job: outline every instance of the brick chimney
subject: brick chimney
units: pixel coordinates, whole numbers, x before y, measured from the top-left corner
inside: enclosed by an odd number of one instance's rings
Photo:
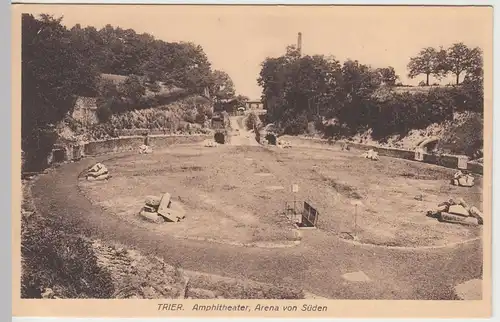
[[[300,31],[298,34],[297,47],[297,48],[299,55],[300,57],[302,53],[302,34]]]

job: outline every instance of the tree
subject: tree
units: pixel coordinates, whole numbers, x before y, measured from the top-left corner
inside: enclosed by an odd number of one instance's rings
[[[429,81],[430,75],[434,75],[435,77],[440,78],[444,75],[445,69],[443,65],[443,61],[446,53],[443,49],[437,50],[431,47],[428,47],[421,50],[417,56],[411,58],[409,63],[407,67],[409,71],[408,77],[413,78],[417,76],[422,74],[426,75],[426,85],[429,86]]]
[[[145,94],[145,87],[142,83],[140,79],[135,75],[130,75],[132,76],[127,77],[125,81],[121,83],[118,89],[120,94],[130,101],[129,102],[133,104],[138,102]]]
[[[347,60],[342,67],[342,82],[344,94],[343,105],[338,114],[340,122],[348,124],[350,130],[355,130],[369,121],[370,115],[372,109],[370,103],[373,94],[381,85],[382,79],[378,71],[373,69],[369,66],[360,63],[356,60]]]
[[[456,43],[451,46],[447,51],[446,62],[446,70],[454,74],[456,78],[456,84],[458,85],[460,82],[460,76],[464,73],[467,75],[477,74],[478,70],[482,68],[482,52],[480,48],[476,47],[471,49],[462,43]]]
[[[84,95],[95,90],[97,75],[96,71],[71,42],[71,33],[61,24],[62,18],[57,18],[47,15],[41,15],[39,19],[29,14],[23,14],[22,21],[22,149],[26,154],[26,162],[27,168],[33,168],[42,167],[47,155],[50,151],[55,140],[52,129],[55,124],[63,119],[66,114],[73,108],[77,95]]]
[[[227,99],[234,97],[235,93],[234,85],[232,80],[226,72],[218,70],[212,71],[212,82],[209,87],[209,91],[210,95],[214,97],[218,100]]]
[[[258,85],[262,88],[262,99],[266,104],[267,113],[266,114],[266,118],[271,122],[280,119],[282,116],[285,104],[284,98],[285,94],[284,87],[286,67],[287,64],[285,56],[283,56],[276,58],[267,58],[262,62],[258,80],[257,81]]]
[[[173,43],[170,50],[171,52],[170,65],[163,79],[167,84],[171,84],[191,90],[192,92],[201,93],[212,84],[212,76],[211,65],[201,46],[191,43]]]
[[[269,122],[274,123],[288,133],[296,133],[307,129],[307,122],[316,119],[319,115],[334,114],[341,104],[342,96],[341,80],[342,76],[340,63],[333,57],[326,57],[322,55],[308,56],[301,57],[294,46],[288,46],[286,54],[276,58],[268,58],[263,62],[258,83],[263,89],[262,99],[266,104],[265,108],[267,109],[266,117]]]
[[[399,77],[392,66],[388,66],[390,67],[382,68],[378,68],[376,71],[379,73],[381,80],[385,85],[390,86],[395,86],[396,82],[399,78]]]

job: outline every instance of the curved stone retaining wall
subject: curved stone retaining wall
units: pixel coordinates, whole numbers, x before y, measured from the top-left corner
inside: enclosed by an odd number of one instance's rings
[[[131,136],[129,137],[122,137],[105,140],[86,143],[84,147],[84,155],[96,155],[109,153],[131,151],[137,149],[141,145],[145,143],[145,136]],[[177,136],[167,135],[148,135],[148,145],[154,148],[164,148],[176,144],[184,144],[201,142],[212,137],[209,135],[181,135]]]
[[[377,152],[381,156],[386,156],[410,160],[415,160],[415,151],[402,149],[381,147],[357,143],[346,142],[350,147],[358,150],[365,151],[372,149]],[[310,138],[291,136],[283,136],[282,138],[288,141],[293,145],[323,148],[336,148],[340,149],[343,142],[339,141],[335,142],[322,139]],[[458,169],[459,167],[459,160],[463,157],[452,155],[438,155],[423,153],[423,162],[438,165],[449,168]],[[479,163],[471,161],[466,162],[466,170],[479,174],[483,174],[483,165]]]

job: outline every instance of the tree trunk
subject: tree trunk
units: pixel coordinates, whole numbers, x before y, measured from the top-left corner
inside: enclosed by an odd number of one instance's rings
[[[430,74],[426,74],[426,86],[429,86],[429,82]]]
[[[460,73],[457,73],[456,76],[456,85],[459,85],[459,79]]]

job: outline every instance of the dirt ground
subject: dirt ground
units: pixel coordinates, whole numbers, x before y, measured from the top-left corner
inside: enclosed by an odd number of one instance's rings
[[[283,212],[285,203],[295,199],[290,190],[291,184],[299,184],[299,191],[295,197],[298,202],[307,201],[319,210],[318,228],[327,233],[355,232],[361,242],[383,245],[414,247],[440,245],[471,239],[480,235],[482,228],[443,223],[425,216],[426,210],[433,210],[441,201],[462,197],[471,205],[482,208],[482,180],[478,177],[474,188],[454,187],[449,182],[453,170],[426,164],[382,157],[378,162],[361,158],[356,151],[341,152],[301,148],[281,149],[274,147],[222,145],[214,149],[201,146],[179,146],[145,155],[132,155],[104,162],[113,177],[107,182],[80,182],[80,187],[87,197],[110,212],[134,224],[149,227],[153,233],[173,235],[180,238],[190,238],[242,244],[266,242],[290,243],[301,238],[293,226],[278,213]],[[160,195],[166,191],[172,194],[173,202],[186,211],[187,218],[184,222],[159,225],[142,221],[138,214],[147,195]],[[353,202],[360,202],[356,212]],[[354,217],[358,223],[355,230]]]

